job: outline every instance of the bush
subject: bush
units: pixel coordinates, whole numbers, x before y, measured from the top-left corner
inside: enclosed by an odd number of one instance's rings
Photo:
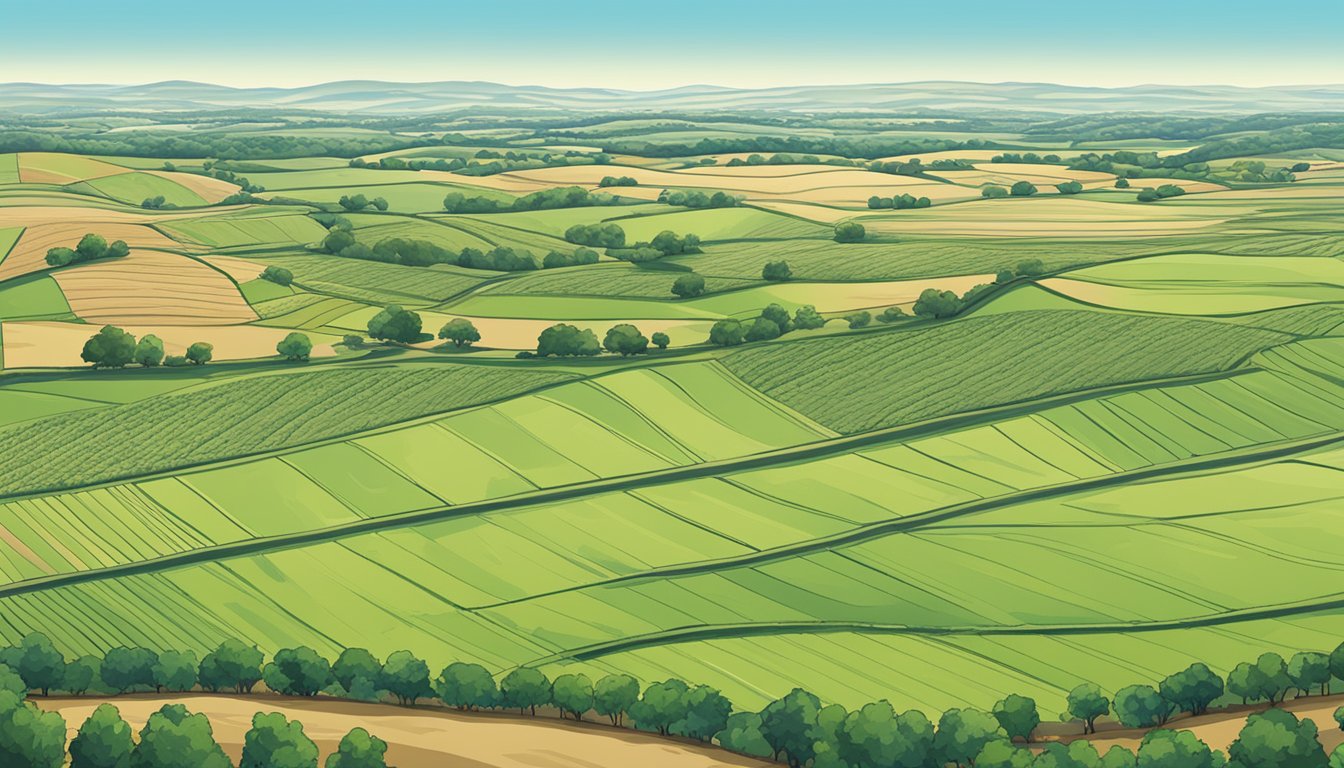
[[[454,318],[444,325],[438,332],[438,338],[450,341],[459,349],[469,346],[473,343],[479,341],[481,337],[479,332],[471,321],[464,318]]]
[[[570,324],[559,323],[542,331],[538,338],[536,355],[542,358],[553,355],[558,357],[573,356],[594,356],[600,354],[601,348],[595,335],[591,330],[578,328]]]
[[[651,343],[659,349],[664,350],[669,346],[670,340],[669,336],[663,332],[654,332],[650,337]]]
[[[994,185],[988,185],[983,187],[981,193],[983,198],[990,199],[999,199],[1009,197],[1009,191],[1002,186]]]
[[[702,295],[705,291],[705,279],[700,275],[693,272],[680,275],[673,282],[671,292],[675,295],[682,298],[691,298]]]
[[[871,313],[867,311],[861,311],[845,316],[849,329],[859,329],[868,326],[872,319]]]
[[[185,357],[189,363],[196,365],[204,365],[213,359],[213,345],[206,342],[194,342],[187,348]]]
[[[259,278],[283,286],[289,286],[293,281],[293,276],[292,271],[286,268],[274,265],[269,265],[261,274]]]
[[[1071,180],[1057,185],[1055,185],[1058,192],[1063,195],[1071,195],[1081,193],[1083,189],[1082,183],[1075,180]]]
[[[584,246],[610,248],[623,248],[626,243],[626,236],[624,230],[618,225],[613,223],[589,224],[577,224],[567,229],[564,235],[564,239],[569,242]]]
[[[1018,181],[1011,186],[1010,193],[1011,196],[1025,197],[1035,195],[1038,190],[1034,185],[1026,181]]]
[[[860,224],[856,222],[843,222],[835,226],[834,231],[834,241],[840,243],[846,243],[859,242],[864,240],[866,233],[864,227]]]
[[[299,332],[291,332],[277,344],[276,349],[279,354],[288,360],[299,361],[308,360],[312,349],[312,343],[308,336]]]
[[[641,334],[633,324],[618,324],[608,330],[603,341],[603,347],[608,351],[623,356],[642,354],[647,351],[649,340]]]
[[[389,305],[368,321],[368,334],[371,338],[399,343],[413,343],[419,341],[421,336],[421,319],[417,312],[402,309],[399,305]]]
[[[341,344],[350,349],[361,347],[365,341],[364,337],[356,334],[347,334],[342,337]]]
[[[913,306],[914,315],[921,317],[936,319],[950,317],[961,311],[962,301],[952,291],[940,291],[934,288],[924,289]]]
[[[1122,177],[1118,177],[1115,182],[1114,186],[1118,189],[1126,189],[1130,187],[1130,183],[1127,178]]]
[[[720,346],[733,346],[741,344],[745,341],[745,331],[740,320],[730,318],[716,321],[710,330],[709,343]]]
[[[764,265],[762,272],[762,279],[769,281],[787,281],[793,276],[790,268],[786,261],[780,261],[769,262]]]
[[[880,314],[875,318],[882,323],[891,323],[906,318],[907,316],[903,309],[899,307],[888,307]]]
[[[137,348],[136,338],[122,329],[110,325],[103,327],[100,331],[85,342],[81,354],[81,359],[97,368],[104,367],[121,368],[133,361]]]

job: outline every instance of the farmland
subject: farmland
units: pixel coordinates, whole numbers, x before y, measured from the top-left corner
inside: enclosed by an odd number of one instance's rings
[[[1344,617],[1344,511],[1344,183],[1335,146],[1250,145],[1205,160],[1199,149],[1227,143],[1076,135],[1042,117],[898,129],[877,116],[702,119],[690,113],[660,120],[597,114],[543,125],[464,116],[450,126],[423,116],[387,131],[351,121],[202,123],[193,140],[255,150],[184,157],[142,130],[124,153],[7,149],[0,156],[0,646],[41,631],[70,659],[123,646],[204,654],[237,637],[269,654],[304,645],[333,660],[348,648],[412,652],[436,671],[455,660],[480,664],[497,677],[519,670],[706,683],[751,712],[799,686],[848,709],[885,698],[900,710],[986,709],[1009,693],[1031,696],[1051,720],[1083,682],[1109,692],[1202,662],[1221,675],[1262,653],[1334,649]],[[85,343],[107,325],[130,333],[136,356],[117,361]],[[616,759],[641,761],[645,736],[603,736]],[[277,135],[313,151],[266,151]],[[148,366],[137,355],[150,336],[161,346]]]

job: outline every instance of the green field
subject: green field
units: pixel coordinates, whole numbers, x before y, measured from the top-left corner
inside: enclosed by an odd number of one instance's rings
[[[169,179],[146,173],[125,173],[93,179],[85,183],[98,193],[123,203],[138,205],[146,199],[163,196],[167,203],[180,207],[204,206],[207,202],[194,192]]]

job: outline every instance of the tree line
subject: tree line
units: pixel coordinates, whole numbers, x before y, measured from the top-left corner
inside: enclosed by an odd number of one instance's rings
[[[471,214],[597,206],[620,205],[621,201],[609,194],[590,192],[582,187],[567,186],[539,190],[508,201],[500,201],[497,197],[478,196],[467,196],[460,192],[451,192],[446,195],[443,202],[444,209],[450,213]]]
[[[320,221],[329,222],[330,229],[320,245],[323,251],[346,258],[420,267],[445,264],[490,271],[525,271],[591,264],[598,261],[598,254],[590,249],[580,247],[571,252],[552,251],[539,260],[530,250],[499,245],[486,252],[469,246],[457,252],[428,241],[408,238],[387,238],[372,246],[359,242],[351,224],[341,217],[325,218]]]
[[[203,341],[195,342],[188,346],[183,355],[166,355],[162,340],[154,334],[147,334],[137,340],[135,336],[123,329],[110,325],[103,327],[86,341],[81,351],[81,359],[95,368],[122,368],[132,363],[148,368],[163,365],[171,367],[190,365],[204,365],[213,359],[213,345]]]
[[[129,255],[130,249],[123,240],[116,240],[109,244],[101,235],[89,233],[83,236],[74,248],[64,247],[55,247],[48,250],[45,256],[45,262],[52,267],[63,267],[105,258],[120,258]]]

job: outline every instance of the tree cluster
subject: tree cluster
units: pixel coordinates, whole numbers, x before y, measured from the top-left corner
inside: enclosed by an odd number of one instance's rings
[[[54,267],[63,267],[104,258],[120,258],[128,255],[130,250],[127,244],[120,239],[109,243],[100,235],[90,233],[83,236],[74,248],[56,247],[48,250],[45,260],[48,265]]]
[[[85,342],[81,352],[81,359],[97,368],[122,368],[132,363],[145,367],[155,367],[162,364],[171,366],[188,364],[203,365],[213,358],[213,345],[206,342],[195,342],[186,349],[184,357],[166,356],[162,340],[154,334],[147,334],[138,340],[130,333],[120,328],[109,325],[102,328]]]
[[[709,193],[699,190],[671,190],[663,189],[658,198],[658,202],[670,205],[695,209],[738,207],[744,201],[743,196],[721,191],[716,191]]]
[[[871,196],[866,203],[870,209],[899,209],[926,208],[931,206],[931,200],[927,197],[915,197],[907,193],[892,197]]]
[[[710,331],[708,342],[717,346],[735,346],[743,343],[775,339],[795,329],[815,329],[824,326],[825,320],[812,305],[805,305],[797,308],[792,316],[782,305],[772,303],[762,310],[759,316],[750,320],[731,318],[716,321]]]
[[[1177,185],[1167,184],[1154,188],[1143,188],[1138,194],[1136,199],[1140,202],[1151,202],[1172,197],[1180,196],[1185,194],[1185,189]]]

